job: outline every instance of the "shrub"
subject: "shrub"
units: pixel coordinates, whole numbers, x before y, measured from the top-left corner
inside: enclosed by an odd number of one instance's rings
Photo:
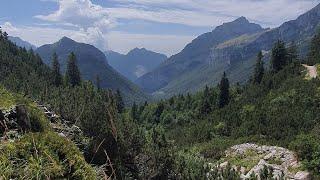
[[[26,176],[29,179],[60,179],[64,178],[71,179],[95,179],[96,175],[92,167],[86,163],[83,156],[76,146],[70,141],[61,137],[55,133],[31,133],[26,135],[21,139],[15,142],[1,144],[0,149],[0,179],[24,179]]]

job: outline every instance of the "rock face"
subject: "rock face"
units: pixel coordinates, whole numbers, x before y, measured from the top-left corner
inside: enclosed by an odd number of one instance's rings
[[[282,178],[294,180],[311,180],[311,176],[309,172],[301,171],[301,165],[298,160],[294,152],[284,148],[275,146],[260,146],[255,144],[251,144],[247,143],[233,146],[226,151],[226,158],[224,158],[225,162],[219,165],[220,168],[225,168],[228,163],[236,170],[240,171],[241,175],[241,179],[249,179],[252,175],[252,174],[256,175],[259,180],[260,176],[259,174],[263,171],[265,167],[272,169],[273,178],[278,179]],[[252,163],[256,161],[259,162],[251,167],[242,167],[248,164],[248,162]],[[237,159],[237,164],[233,164],[233,159]]]
[[[280,27],[272,29],[263,29],[257,25],[250,23],[244,18],[240,18],[232,22],[221,25],[211,32],[205,33],[194,40],[189,44],[179,53],[171,57],[152,72],[148,73],[141,77],[136,81],[142,88],[149,92],[157,94],[163,94],[169,96],[175,94],[190,92],[194,92],[208,85],[216,85],[219,81],[224,71],[226,72],[231,83],[242,82],[246,82],[252,73],[258,51],[270,51],[274,43],[280,39],[289,45],[293,41],[297,43],[301,55],[306,55],[310,39],[316,32],[317,28],[320,24],[320,4],[295,20],[284,23]]]
[[[0,141],[13,141],[20,138],[25,133],[31,131],[32,127],[28,113],[27,108],[23,105],[19,105],[11,108],[7,110],[0,110]],[[67,121],[62,118],[49,108],[45,105],[41,105],[39,102],[35,102],[40,110],[45,114],[48,119],[50,125],[53,130],[61,136],[69,139],[76,143],[80,147],[84,147],[87,143],[87,139],[83,135],[82,130],[77,126]]]

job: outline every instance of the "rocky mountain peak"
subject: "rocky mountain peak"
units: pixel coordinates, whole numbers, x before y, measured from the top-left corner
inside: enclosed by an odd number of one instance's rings
[[[245,34],[246,33],[254,33],[263,30],[263,29],[259,24],[251,23],[250,23],[248,19],[242,16],[231,22],[225,23],[220,26],[219,26],[212,32],[230,32],[230,31],[241,34],[241,33]]]
[[[69,38],[65,36],[59,40],[60,43],[65,44],[66,43],[67,44],[76,42],[70,38]]]

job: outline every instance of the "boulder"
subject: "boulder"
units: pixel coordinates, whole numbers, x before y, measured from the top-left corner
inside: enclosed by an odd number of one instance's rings
[[[308,172],[304,171],[300,171],[299,173],[298,171],[294,177],[295,180],[311,180],[311,174]]]
[[[26,132],[31,130],[31,123],[29,118],[28,115],[26,107],[24,105],[20,105],[16,107],[16,110],[17,122],[19,126],[22,130]]]

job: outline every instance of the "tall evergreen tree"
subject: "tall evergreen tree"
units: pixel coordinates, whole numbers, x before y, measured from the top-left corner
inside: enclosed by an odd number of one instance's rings
[[[275,72],[277,72],[281,70],[287,63],[287,52],[284,41],[278,40],[275,44],[272,50],[271,65],[271,69]]]
[[[263,55],[261,51],[258,53],[257,60],[254,72],[253,81],[254,84],[260,84],[262,80],[264,73],[264,64],[262,58],[263,60]]]
[[[122,113],[124,110],[125,105],[124,104],[123,99],[121,95],[121,93],[119,89],[117,89],[116,94],[116,100],[118,113]]]
[[[136,103],[135,101],[131,109],[131,118],[134,120],[138,120],[138,108]]]
[[[228,77],[227,79],[226,74],[225,71],[219,85],[220,92],[219,97],[219,107],[222,108],[229,104],[230,99],[230,95],[229,88],[230,87]]]
[[[67,67],[66,74],[65,76],[67,84],[71,84],[69,85],[74,86],[80,85],[81,80],[80,76],[80,72],[76,63],[76,57],[74,53],[72,52],[69,56]]]
[[[58,57],[56,53],[54,53],[52,57],[52,75],[53,81],[55,86],[59,87],[62,83],[62,77],[60,73],[60,65],[58,61]]]
[[[101,90],[101,83],[100,76],[98,75],[96,75],[96,86],[98,90]]]
[[[208,86],[206,86],[201,100],[200,109],[200,115],[205,115],[209,114],[211,110],[210,95],[210,91]]]
[[[308,56],[308,63],[311,65],[313,65],[317,63],[320,63],[320,30],[313,38],[311,42],[310,49]]]
[[[288,56],[288,63],[290,63],[298,60],[299,56],[298,54],[298,50],[297,46],[295,42],[292,42],[290,46],[287,50]]]

